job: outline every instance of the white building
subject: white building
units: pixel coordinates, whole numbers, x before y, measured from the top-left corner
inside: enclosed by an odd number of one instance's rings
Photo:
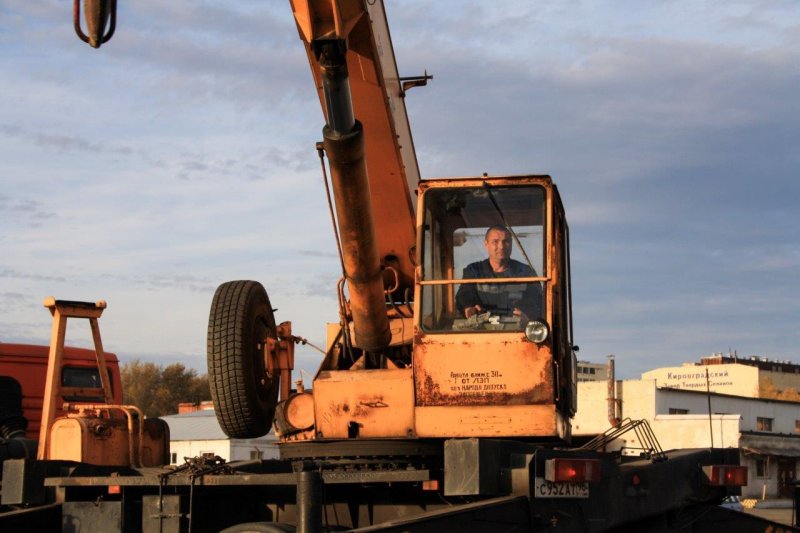
[[[272,433],[260,438],[252,439],[231,439],[224,433],[219,425],[214,410],[201,410],[193,412],[161,417],[170,427],[170,456],[172,464],[182,464],[185,457],[218,456],[229,462],[240,460],[261,459],[271,459],[278,458],[278,450],[275,437]]]
[[[617,416],[623,419],[648,420],[663,449],[702,448],[712,446],[739,449],[741,465],[748,466],[749,483],[742,491],[743,497],[751,498],[772,497],[790,497],[800,455],[800,403],[796,402],[745,397],[716,393],[710,393],[711,408],[709,417],[709,395],[703,391],[674,389],[659,387],[654,379],[620,381],[616,383]],[[604,432],[611,426],[608,420],[607,384],[600,382],[584,382],[578,384],[578,410],[573,422],[573,436],[589,436]],[[628,433],[618,445],[635,454],[637,443],[633,434]]]
[[[578,361],[577,366],[577,376],[578,382],[591,381],[605,381],[608,376],[608,365],[601,363],[594,363],[587,361]]]
[[[797,400],[800,395],[800,366],[789,361],[771,360],[765,357],[750,356],[745,358],[716,354],[700,358],[700,363],[686,363],[678,367],[668,367],[655,369],[642,374],[642,379],[655,379],[659,387],[664,387],[705,391],[708,387],[713,392],[742,396],[759,397],[778,397],[783,394],[783,399]]]

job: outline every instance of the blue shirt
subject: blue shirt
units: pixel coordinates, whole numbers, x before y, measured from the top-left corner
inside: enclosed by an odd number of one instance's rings
[[[542,318],[544,305],[542,287],[540,282],[530,283],[495,283],[461,284],[456,295],[457,308],[463,317],[464,309],[480,304],[485,310],[493,310],[501,314],[512,314],[514,307],[522,310],[529,319]],[[489,259],[469,264],[464,270],[462,279],[483,279],[523,277],[533,277],[537,276],[536,272],[529,266],[513,259],[509,260],[508,268],[502,272],[495,272],[492,268]]]

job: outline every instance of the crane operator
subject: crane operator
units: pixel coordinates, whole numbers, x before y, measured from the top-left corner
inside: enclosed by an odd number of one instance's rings
[[[523,326],[531,318],[539,318],[542,314],[543,295],[540,282],[531,283],[510,283],[462,284],[456,294],[456,302],[458,310],[466,318],[487,310],[494,310],[500,313],[508,313],[518,317]],[[538,276],[533,268],[510,257],[512,248],[512,234],[505,226],[494,225],[488,228],[485,235],[484,246],[488,255],[487,259],[471,263],[464,269],[462,279],[479,279],[529,277]]]

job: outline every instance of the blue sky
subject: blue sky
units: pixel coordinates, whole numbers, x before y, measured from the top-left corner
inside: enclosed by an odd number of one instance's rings
[[[552,174],[561,191],[571,227],[576,342],[582,359],[600,361],[613,352],[621,376],[634,377],[653,367],[679,364],[718,351],[799,361],[800,275],[800,7],[796,1],[674,1],[438,2],[418,0],[386,3],[400,75],[434,74],[430,86],[409,92],[407,104],[422,177],[541,173]],[[335,287],[338,265],[315,150],[323,119],[288,2],[121,0],[117,36],[97,51],[73,36],[69,1],[0,2],[0,341],[48,343],[50,317],[41,304],[45,296],[110,302],[101,324],[105,347],[123,358],[182,363],[205,372],[205,336],[210,301],[217,284],[232,279],[255,279],[266,285],[279,320],[292,320],[295,333],[322,345],[325,321],[336,321]],[[67,335],[77,345],[90,343],[89,327],[77,321]],[[311,373],[320,358],[305,347],[298,352],[298,365]]]

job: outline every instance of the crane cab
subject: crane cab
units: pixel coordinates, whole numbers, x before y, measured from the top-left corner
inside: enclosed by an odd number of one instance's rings
[[[413,357],[414,375],[415,429],[418,437],[457,436],[520,436],[569,438],[569,419],[575,412],[575,360],[572,344],[569,273],[568,228],[557,189],[548,175],[467,179],[428,180],[419,184],[419,203]],[[497,273],[492,266],[493,261],[505,260],[505,270]]]
[[[336,346],[337,324],[329,328],[329,345],[333,347],[313,381],[313,393],[306,401],[310,411],[313,397],[313,416],[304,417],[313,428],[303,433],[280,432],[287,438],[319,439],[378,438],[524,437],[569,440],[569,419],[576,410],[576,363],[572,344],[569,273],[568,228],[557,190],[548,176],[491,177],[421,181],[419,191],[413,317],[392,305],[387,305],[393,342],[378,365],[363,364],[370,354],[365,353],[352,365]],[[496,273],[489,260],[504,255],[506,271]],[[278,409],[278,421],[293,417],[289,405]]]

